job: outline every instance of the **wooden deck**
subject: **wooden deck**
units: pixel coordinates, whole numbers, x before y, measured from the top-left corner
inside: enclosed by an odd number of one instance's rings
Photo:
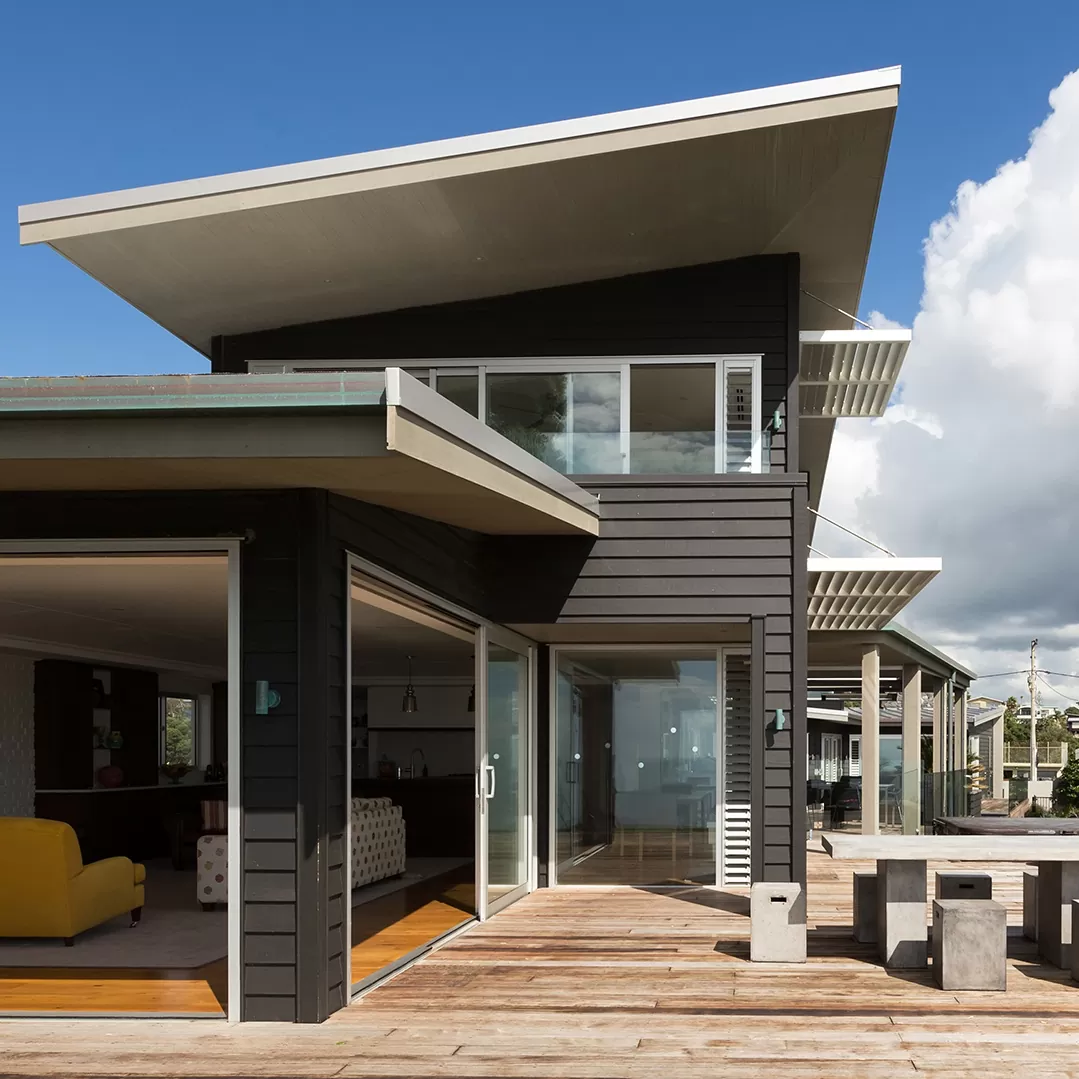
[[[0,1073],[26,1075],[535,1076],[582,1077],[829,1077],[927,1075],[951,1079],[1079,1076],[1079,988],[1065,972],[1040,964],[1030,943],[1012,937],[1007,993],[945,993],[934,989],[927,972],[884,972],[871,951],[850,940],[850,873],[859,863],[837,863],[811,852],[809,963],[795,966],[750,965],[746,895],[691,887],[663,893],[638,889],[568,888],[535,893],[483,926],[469,931],[320,1027],[240,1026],[184,1020],[77,1021],[11,1020],[0,1024]],[[993,866],[996,896],[1009,904],[1011,923],[1019,924],[1022,866]]]

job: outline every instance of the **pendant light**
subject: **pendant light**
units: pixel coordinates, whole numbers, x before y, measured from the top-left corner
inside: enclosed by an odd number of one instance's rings
[[[412,683],[412,674],[411,665],[413,656],[408,655],[408,681],[405,693],[402,699],[401,711],[405,713],[414,713],[418,711],[418,704],[415,692]]]

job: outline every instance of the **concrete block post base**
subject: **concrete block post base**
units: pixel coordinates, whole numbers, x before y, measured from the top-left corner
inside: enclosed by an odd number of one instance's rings
[[[1007,946],[1006,911],[1002,904],[988,900],[938,900],[933,903],[932,957],[934,981],[939,988],[950,991],[965,990],[1003,991],[1006,987],[1006,950]]]
[[[1023,878],[1023,936],[1030,940],[1037,941],[1038,937],[1038,877],[1036,869],[1029,871],[1024,871]]]
[[[1037,890],[1038,906],[1037,929],[1039,954],[1051,963],[1065,970],[1071,970],[1072,914],[1072,901],[1079,898],[1079,862],[1040,862],[1038,866],[1038,879]]]
[[[861,943],[878,943],[877,911],[877,874],[870,872],[855,872],[853,876],[853,939]]]
[[[751,940],[750,957],[753,962],[804,963],[807,957],[806,938],[806,900],[802,884],[793,882],[758,882],[751,886]]]
[[[877,924],[879,953],[886,967],[897,969],[909,969],[927,966],[928,957],[926,917],[927,890],[926,885],[926,862],[907,860],[877,860]]]

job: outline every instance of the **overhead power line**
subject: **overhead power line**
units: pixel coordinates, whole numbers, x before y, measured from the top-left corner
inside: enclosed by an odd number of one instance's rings
[[[1079,674],[1066,674],[1062,672],[1056,672],[1045,670],[1040,670],[1039,674],[1048,674],[1057,677],[1062,677],[1074,679],[1079,679]]]
[[[1019,670],[986,675],[978,675],[978,679],[979,681],[987,679],[1006,677],[1023,674],[1029,674],[1029,670],[1024,668]],[[1045,672],[1049,674],[1053,672]]]
[[[1044,679],[1039,671],[1038,677],[1038,681],[1047,688],[1071,704],[1075,704],[1075,695],[1069,695],[1064,693],[1053,686]]]

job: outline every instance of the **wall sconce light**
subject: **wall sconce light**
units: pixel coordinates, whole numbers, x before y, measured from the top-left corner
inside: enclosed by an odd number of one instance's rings
[[[786,725],[786,719],[784,711],[782,708],[777,708],[775,715],[775,728],[778,732],[784,730]]]

